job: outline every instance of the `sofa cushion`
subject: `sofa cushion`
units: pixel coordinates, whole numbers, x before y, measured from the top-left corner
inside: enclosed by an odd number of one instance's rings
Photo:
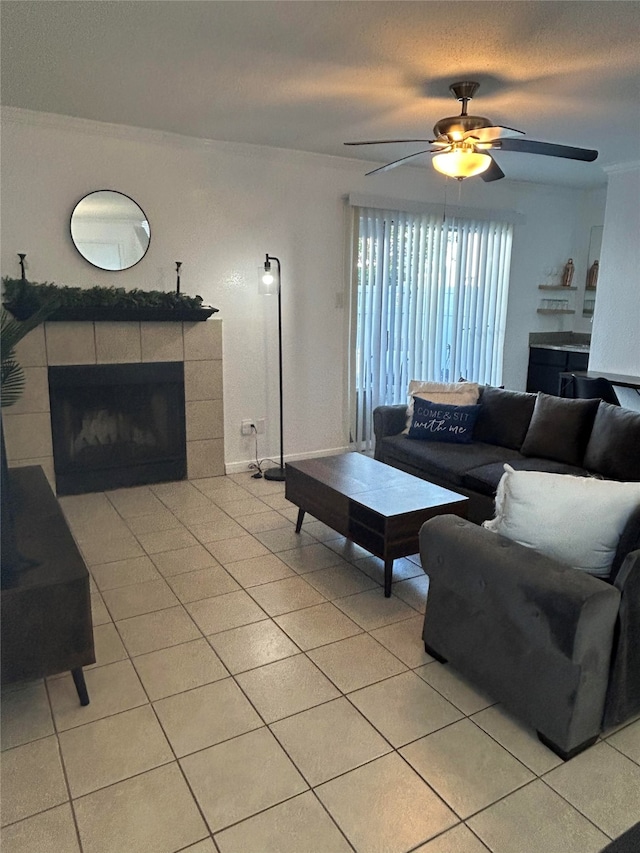
[[[457,383],[450,383],[416,380],[410,380],[408,391],[408,405],[406,415],[406,425],[403,433],[407,434],[411,425],[413,415],[414,399],[417,395],[422,399],[427,399],[433,402],[455,405],[472,405],[477,403],[480,391],[478,383],[472,383],[462,380]]]
[[[640,481],[640,413],[600,401],[584,458],[585,467],[608,478],[631,481]]]
[[[463,478],[463,484],[469,488],[487,495],[495,495],[500,480],[504,473],[504,463],[496,462],[470,470]],[[560,474],[567,474],[577,476],[586,476],[588,472],[582,468],[551,460],[534,457],[522,457],[511,459],[508,464],[515,470],[539,471]]]
[[[507,464],[496,493],[496,515],[493,520],[484,522],[483,526],[525,546],[530,547],[560,562],[601,577],[608,577],[622,533],[629,519],[640,504],[640,483],[621,482],[532,471],[516,471]]]
[[[463,477],[469,469],[493,462],[503,462],[508,461],[518,454],[512,450],[489,444],[474,441],[470,444],[446,444],[412,440],[406,435],[386,436],[382,441],[382,461],[392,465],[395,461],[418,469],[427,476],[431,475],[440,480],[445,479],[453,485],[461,485]]]
[[[474,433],[475,440],[498,445],[520,451],[530,423],[536,401],[536,394],[506,390],[490,386],[481,389],[480,402],[481,407]]]
[[[475,423],[480,409],[480,405],[450,405],[443,403],[438,403],[415,396],[414,403],[413,415],[408,435],[409,439],[414,439],[447,443],[468,444],[472,441]]]
[[[567,399],[538,392],[531,421],[521,448],[522,455],[546,458],[581,467],[599,402],[599,400]]]

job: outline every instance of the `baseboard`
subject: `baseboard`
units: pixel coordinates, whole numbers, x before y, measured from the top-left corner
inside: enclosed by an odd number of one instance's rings
[[[347,446],[337,448],[298,453],[283,456],[285,463],[303,459],[315,458],[346,453],[351,449]],[[225,463],[225,475],[248,472],[250,464],[255,464],[255,459],[250,459],[245,461]]]

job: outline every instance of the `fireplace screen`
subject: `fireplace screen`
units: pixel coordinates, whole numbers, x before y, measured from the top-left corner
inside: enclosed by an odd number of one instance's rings
[[[181,362],[158,363],[49,367],[49,380],[52,432],[57,491],[60,496],[186,478],[184,370]]]

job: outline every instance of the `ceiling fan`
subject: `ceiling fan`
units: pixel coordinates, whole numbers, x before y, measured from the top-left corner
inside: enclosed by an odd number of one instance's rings
[[[461,115],[440,119],[434,126],[435,139],[374,140],[343,143],[347,145],[362,145],[416,142],[429,143],[431,147],[400,158],[366,173],[370,175],[391,169],[425,153],[434,153],[433,166],[437,171],[459,180],[479,174],[485,182],[490,182],[504,178],[505,174],[488,151],[497,150],[522,152],[592,162],[598,157],[598,151],[523,139],[524,132],[513,128],[493,125],[487,117],[469,115],[467,111],[468,104],[478,90],[480,83],[472,81],[454,82],[449,88],[456,99],[462,103]]]

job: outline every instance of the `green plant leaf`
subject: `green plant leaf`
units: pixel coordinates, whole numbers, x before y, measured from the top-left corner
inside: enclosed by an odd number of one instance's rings
[[[58,306],[57,301],[48,296],[46,302],[24,321],[18,321],[13,317],[2,307],[0,313],[0,387],[2,396],[1,403],[2,408],[14,405],[20,397],[24,389],[25,379],[24,372],[16,357],[15,347],[25,336],[47,318]]]
[[[0,315],[0,355],[3,361],[6,354],[15,349],[16,344],[31,331],[47,319],[58,307],[58,302],[49,298],[29,317],[23,321],[15,319],[3,306]]]
[[[14,405],[20,398],[24,390],[25,378],[24,372],[20,364],[13,357],[2,361],[1,372],[1,406],[4,408]]]

